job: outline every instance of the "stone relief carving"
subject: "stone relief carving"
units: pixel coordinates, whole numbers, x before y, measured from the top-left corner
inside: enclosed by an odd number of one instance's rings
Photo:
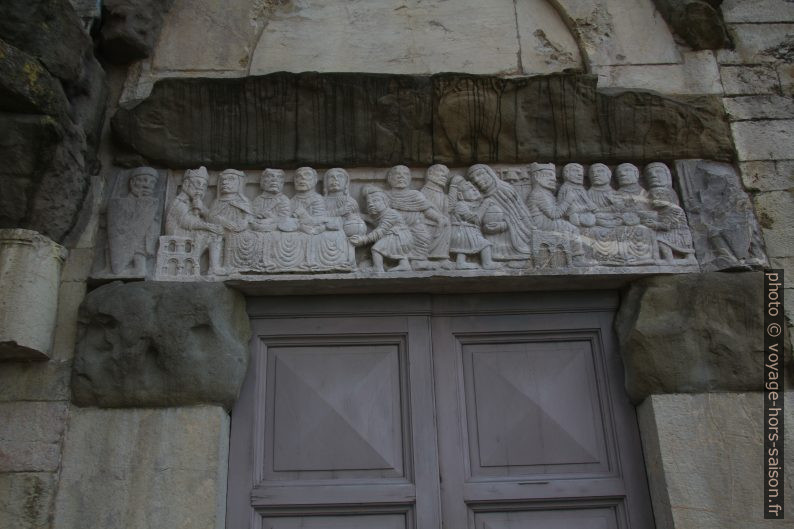
[[[742,188],[739,177],[734,167],[728,164],[701,160],[681,160],[676,162],[676,168],[680,178],[682,197],[691,229],[697,259],[704,271],[742,268],[763,267],[766,262],[760,230],[749,196]],[[669,179],[669,172],[658,168],[659,180]]]
[[[716,170],[730,168],[724,164],[698,165],[683,168],[685,212],[679,203],[670,169],[657,161],[641,168],[625,162],[612,169],[606,165],[569,163],[559,170],[554,164],[535,163],[522,166],[492,166],[480,164],[454,170],[438,163],[421,172],[403,165],[380,169],[329,168],[321,176],[311,166],[289,171],[267,167],[258,176],[230,168],[211,175],[206,168],[188,169],[182,178],[171,176],[164,235],[158,238],[156,280],[211,280],[248,275],[299,273],[357,273],[492,271],[540,273],[564,268],[572,273],[619,273],[699,270],[698,257],[750,264],[763,260],[756,225],[747,198],[737,195],[738,180],[734,172],[732,181]],[[139,272],[145,259],[136,255],[153,255],[160,219],[149,204],[158,181],[157,172],[148,167],[129,173],[129,193],[108,200],[109,252],[108,266]],[[691,233],[687,215],[709,231]],[[118,220],[130,219],[130,228],[117,228]],[[123,249],[113,257],[116,246]]]
[[[94,266],[93,277],[110,278],[122,277],[133,278],[141,278],[151,275],[161,229],[165,185],[157,170],[151,167],[139,167],[118,173],[109,186],[109,194],[101,218],[100,246],[104,251],[98,253]]]

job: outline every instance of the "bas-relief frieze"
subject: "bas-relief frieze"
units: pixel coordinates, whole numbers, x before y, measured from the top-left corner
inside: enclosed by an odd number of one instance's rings
[[[408,272],[461,275],[528,274],[591,274],[689,272],[700,270],[689,222],[673,185],[673,176],[667,164],[655,162],[641,168],[627,162],[612,168],[602,163],[582,164],[477,165],[451,169],[438,163],[425,169],[399,165],[388,168],[333,168],[319,171],[308,166],[289,171],[273,168],[256,171],[225,170],[211,173],[204,167],[169,172],[167,187],[153,168],[137,168],[122,175],[107,203],[107,264],[96,277],[124,275],[171,281],[236,279],[277,274],[349,274],[353,277]]]

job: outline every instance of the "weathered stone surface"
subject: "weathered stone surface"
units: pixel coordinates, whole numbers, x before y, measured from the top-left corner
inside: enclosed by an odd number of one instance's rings
[[[63,402],[11,402],[9,403],[0,403],[0,472],[25,472],[56,471],[59,467],[61,448],[60,443],[66,424],[67,404]]]
[[[370,72],[401,74],[427,74],[443,71],[458,71],[479,74],[545,74],[583,66],[575,40],[555,9],[545,0],[528,0],[515,4],[498,0],[459,0],[454,3],[381,0],[352,0],[342,3],[331,0],[309,0],[304,2],[285,2],[273,8],[251,58],[250,74],[257,75],[281,71]]]
[[[239,75],[246,75],[251,55],[263,27],[269,20],[269,13],[284,2],[240,0],[175,0],[165,19],[151,62],[152,70],[167,72],[182,71],[235,72]]]
[[[17,229],[9,230],[1,229],[0,234],[0,290],[3,294],[0,298],[0,360],[18,359],[33,360],[45,359],[50,355],[55,327],[58,302],[58,287],[62,265],[67,253],[64,248],[36,232]]]
[[[670,98],[642,91],[596,91],[596,77],[572,75],[509,79],[451,75],[434,76],[434,158],[441,163],[487,161],[512,162],[542,160],[597,160],[601,161],[648,160],[690,156],[694,152],[709,153],[701,156],[716,159],[731,159],[732,149],[720,100],[710,96]]]
[[[754,198],[755,204],[761,224],[768,255],[772,257],[783,257],[794,256],[794,239],[792,235],[794,228],[794,190],[789,189],[785,191],[767,192],[757,194]]]
[[[408,164],[535,161],[539,160],[652,160],[682,157],[732,158],[733,151],[721,101],[715,97],[683,97],[675,99],[644,92],[597,92],[595,76],[567,75],[513,79],[445,74],[431,77],[354,74],[279,74],[241,79],[171,79],[157,82],[150,97],[133,109],[120,109],[112,120],[117,140],[153,161],[173,166],[294,166],[304,163],[347,166],[404,163]]]
[[[37,168],[36,176],[39,180],[37,185],[31,190],[26,215],[21,223],[22,227],[38,231],[59,242],[63,241],[75,223],[89,188],[91,172],[87,165],[88,149],[84,132],[78,126],[70,126],[65,129],[62,142],[56,145],[48,165]]]
[[[697,256],[703,271],[750,268],[763,266],[766,262],[760,228],[750,198],[742,188],[739,177],[734,167],[730,164],[701,160],[678,160],[676,164],[682,197],[691,228]]]
[[[69,427],[64,444],[63,464],[54,516],[54,529],[73,529],[77,527],[113,529],[222,529],[225,524],[225,501],[227,474],[229,417],[220,407],[191,407],[156,410],[121,410],[73,409],[70,415]]]
[[[739,23],[762,22],[774,23],[785,22],[794,22],[794,11],[791,7],[791,3],[787,0],[757,0],[753,1],[741,0],[723,0],[720,5],[725,21],[729,23]]]
[[[51,527],[49,516],[52,503],[54,499],[57,480],[55,473],[9,473],[0,475],[0,527],[19,529],[47,529]]]
[[[725,394],[671,395],[653,395],[638,408],[638,417],[657,529],[734,529],[791,527],[791,521],[764,520],[762,499],[764,489],[762,464],[763,444],[763,393],[729,393]],[[794,480],[791,473],[787,471],[784,482],[786,507],[791,505]],[[785,422],[789,425],[794,419],[794,398],[787,393]],[[785,461],[787,470],[794,462],[791,450],[786,450]],[[787,426],[785,438],[787,448],[794,440],[791,431]]]
[[[131,110],[120,109],[113,118],[113,132],[123,144],[136,150],[151,160],[179,166],[207,165],[222,168],[229,165],[291,165],[311,161],[317,164],[369,164],[381,159],[390,163],[422,163],[431,159],[431,100],[430,79],[425,77],[331,74],[309,74],[279,74],[241,79],[173,79],[157,82],[149,99]]]
[[[760,160],[770,160],[790,159],[794,150],[794,120],[760,120],[758,121],[745,121],[732,123],[731,126],[739,161]]]
[[[147,57],[151,54],[154,45],[163,23],[163,17],[175,0],[104,0],[102,4],[103,12],[103,23],[101,33],[101,49],[104,55],[113,62],[124,63]]]
[[[71,391],[70,387],[71,367],[71,362],[47,361],[49,362],[4,362],[0,371],[0,402],[8,402],[24,400],[34,401],[67,401],[70,397]]]
[[[81,74],[84,55],[91,50],[91,41],[74,9],[68,0],[50,0],[43,2],[32,2],[25,0],[5,0],[0,11],[0,38],[39,59],[50,73],[67,82],[77,81]]]
[[[584,52],[588,64],[599,66],[621,64],[673,64],[680,61],[679,53],[672,34],[664,20],[655,9],[653,0],[639,0],[628,2],[621,0],[599,0],[595,2],[576,0],[558,0],[551,3],[558,8],[572,28]]]
[[[758,161],[739,163],[740,168],[744,185],[748,190],[755,191],[772,191],[785,190],[794,187],[794,160],[786,160],[784,161]]]
[[[732,121],[736,121],[762,119],[790,119],[794,118],[794,99],[786,97],[773,95],[759,95],[757,96],[743,96],[724,99],[725,106],[729,117]]]
[[[661,93],[683,95],[722,94],[723,88],[720,79],[719,67],[712,52],[708,51],[682,53],[682,62],[675,64],[642,64],[638,65],[628,64],[601,66],[594,66],[592,72],[598,76],[598,87],[603,88],[654,90]]]
[[[774,68],[767,66],[722,66],[720,70],[724,90],[726,95],[742,95],[765,94],[773,94],[778,93],[780,85],[778,75]]]
[[[85,134],[87,143],[89,147],[88,152],[90,160],[89,165],[94,159],[104,121],[108,89],[105,72],[95,57],[91,54],[86,56],[84,63],[83,73],[78,82],[70,85],[67,93],[70,103],[70,115],[75,124],[81,127]]]
[[[674,32],[683,39],[686,44],[696,50],[713,49],[720,49],[730,45],[730,39],[720,10],[714,3],[707,0],[653,0],[660,12],[670,25]]]
[[[183,405],[201,403],[215,403],[230,407],[236,398],[246,370],[248,359],[249,324],[242,295],[220,284],[120,283],[116,282],[91,291],[80,309],[80,326],[74,367],[73,386],[74,401],[79,405],[110,407]]]
[[[20,113],[48,114],[57,117],[64,117],[68,104],[61,83],[47,71],[37,59],[0,39],[0,111]]]
[[[731,26],[732,39],[735,45],[733,49],[722,49],[717,52],[717,59],[722,64],[751,64],[784,62],[789,63],[794,62],[794,24],[788,23],[766,23],[762,24],[736,24]]]
[[[615,324],[625,368],[627,392],[634,402],[640,402],[649,395],[672,393],[693,393],[713,391],[744,391],[763,390],[763,341],[757,337],[763,336],[762,290],[763,278],[760,272],[743,273],[710,273],[648,278],[635,281],[624,296]]]

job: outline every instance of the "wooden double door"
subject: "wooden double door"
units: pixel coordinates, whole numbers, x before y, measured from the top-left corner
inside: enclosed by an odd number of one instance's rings
[[[563,293],[553,294],[473,296],[382,296],[257,298],[249,302],[253,333],[251,366],[233,415],[226,529],[650,529],[653,524],[634,410],[624,394],[622,368],[611,330],[617,295],[610,293]]]

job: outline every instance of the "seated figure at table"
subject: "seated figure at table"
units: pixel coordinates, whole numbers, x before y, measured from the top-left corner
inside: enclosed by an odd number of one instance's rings
[[[263,170],[260,179],[260,186],[262,193],[253,200],[252,208],[256,218],[254,222],[259,227],[260,231],[269,232],[278,229],[284,229],[285,221],[289,218],[291,211],[289,198],[282,192],[284,183],[284,171],[279,169],[268,169]]]
[[[290,201],[291,215],[298,220],[299,229],[308,234],[317,234],[325,231],[327,218],[325,199],[315,190],[318,176],[316,171],[310,167],[301,167],[295,170],[294,181],[295,194]]]
[[[241,170],[227,169],[220,173],[218,178],[217,197],[211,204],[209,212],[209,220],[224,227],[224,266],[231,270],[243,270],[250,269],[258,259],[258,247],[256,234],[252,232],[252,223],[256,228],[254,211],[248,198],[243,194],[246,176]]]
[[[348,236],[365,234],[367,229],[365,224],[360,215],[358,203],[350,196],[349,189],[350,176],[344,168],[332,168],[326,171],[323,180],[326,213],[329,218],[340,218],[343,232]]]

